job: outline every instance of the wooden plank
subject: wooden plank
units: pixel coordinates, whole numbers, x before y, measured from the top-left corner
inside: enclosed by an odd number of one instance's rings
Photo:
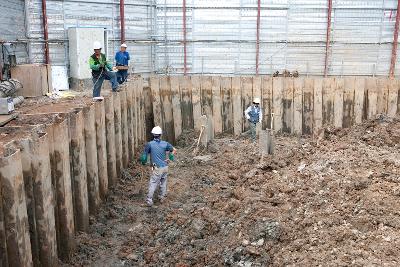
[[[322,108],[323,120],[323,125],[333,125],[334,123],[334,106],[335,86],[335,82],[334,78],[325,78],[323,79],[322,92],[322,98],[323,104]]]
[[[2,179],[0,179],[0,266],[9,266],[8,262],[7,249],[6,239],[7,239],[5,226],[5,222],[3,202],[2,189],[1,191],[2,185]],[[31,235],[32,237],[32,232]]]
[[[245,110],[251,105],[253,100],[252,97],[252,78],[250,77],[241,77],[242,98],[242,105],[243,111],[242,109],[243,127],[243,132],[245,132],[249,130],[249,123],[245,117],[244,114],[244,110]]]
[[[229,77],[222,77],[221,80],[221,84],[222,106],[222,131],[225,133],[233,133],[233,113],[232,92],[232,79]]]
[[[240,77],[236,76],[232,78],[232,99],[233,105],[232,103],[233,109],[233,121],[234,135],[236,136],[240,136],[242,132],[243,114],[242,112],[243,110],[241,98],[241,88]]]
[[[192,86],[191,81],[189,76],[181,76],[180,79],[180,83],[181,103],[181,107],[182,125],[183,129],[194,129],[193,111],[192,98]]]
[[[378,98],[377,93],[377,79],[373,77],[369,77],[367,78],[366,79],[366,89],[368,97],[367,100],[367,119],[374,119],[377,113],[377,102]]]
[[[399,91],[398,81],[394,79],[390,79],[389,82],[388,101],[388,110],[387,112],[388,116],[393,117],[395,117],[397,112],[398,104],[398,100],[399,94],[398,96]]]
[[[157,77],[151,77],[150,80],[150,84],[152,95],[153,111],[154,121],[154,125],[162,127],[163,126],[162,117],[162,105],[160,95],[160,83],[159,85],[160,79]]]
[[[108,185],[111,187],[115,186],[117,182],[116,157],[115,129],[114,124],[114,101],[113,99],[115,94],[111,94],[110,96],[105,97],[104,101],[105,113],[105,118],[106,140],[107,166]]]
[[[148,140],[149,140],[151,131],[154,126],[153,106],[151,94],[151,88],[148,86],[143,88],[143,92],[145,103],[145,127],[144,125],[145,135],[147,139]],[[135,151],[137,151],[139,145],[138,136],[138,116],[137,112],[138,108],[137,106],[138,104],[137,90],[139,89],[135,88],[134,93],[133,102],[135,106],[133,117],[134,128],[135,138]],[[136,86],[137,87],[137,83]]]
[[[314,116],[313,123],[314,121],[313,134],[317,136],[319,135],[320,128],[321,129],[322,129],[323,121],[323,86],[324,80],[321,78],[315,78],[314,81],[314,110],[313,114]]]
[[[261,102],[263,113],[262,125],[262,129],[270,129],[271,125],[271,113],[273,108],[272,89],[272,78],[269,76],[264,76],[262,77],[261,86],[261,90],[262,98],[261,96],[262,101]]]
[[[388,102],[389,84],[389,82],[387,78],[386,78],[378,78],[377,81],[377,114],[387,114],[388,107],[387,109]]]
[[[282,130],[282,124],[283,104],[283,88],[284,86],[282,77],[274,77],[273,80],[273,90],[272,94],[273,98],[273,103],[274,123],[274,128],[273,130],[277,132],[281,132]]]
[[[313,120],[314,120],[314,79],[312,78],[304,78],[303,97],[302,118],[302,133],[306,135],[311,135],[313,131],[314,124]]]
[[[341,128],[343,125],[343,106],[344,86],[344,79],[342,78],[336,78],[335,81],[336,89],[335,87],[334,100],[334,126],[337,128]]]
[[[140,106],[139,104],[140,110],[140,124],[139,122],[140,135],[139,133],[141,144],[142,144],[146,141],[145,122],[145,104],[144,93],[143,78],[141,77],[139,77],[138,81],[138,85],[140,100]]]
[[[5,125],[9,122],[13,120],[18,117],[18,113],[11,113],[13,114],[5,115],[0,115],[0,126],[4,126]]]
[[[222,110],[221,89],[221,77],[215,76],[213,77],[212,78],[212,91],[213,111],[213,122],[214,132],[215,134],[222,133]]]
[[[170,78],[166,76],[164,76],[160,78],[160,94],[162,102],[162,110],[163,132],[164,139],[171,143],[175,143],[174,128],[173,120],[172,99],[170,83]]]
[[[355,77],[346,77],[344,80],[344,86],[343,107],[343,128],[347,128],[353,125],[354,121],[354,117],[355,101],[354,102],[355,96]]]
[[[212,116],[212,77],[208,76],[203,76],[201,79],[201,108],[202,114],[206,115],[209,118],[213,117]]]
[[[46,94],[49,90],[49,84],[52,88],[51,81],[51,69],[49,72],[46,65],[31,64],[25,64],[21,65],[17,65],[16,67],[11,68],[11,77],[18,80],[23,84],[23,88],[19,91],[19,95],[26,97],[33,97],[42,96]]]
[[[283,107],[282,118],[282,131],[286,133],[292,133],[293,131],[293,93],[294,89],[293,84],[293,78],[285,77],[283,80],[284,85],[283,90],[283,94],[282,103]]]
[[[303,93],[304,79],[300,77],[301,78],[294,78],[293,81],[294,90],[293,91],[293,127],[292,132],[297,135],[301,135],[302,133],[303,121]]]
[[[134,81],[127,81],[128,85],[126,90],[127,102],[127,113],[128,133],[128,146],[129,160],[131,163],[134,159],[135,155],[135,151],[134,138],[135,138],[134,133],[134,116],[133,93]],[[100,164],[99,166],[99,171],[100,169]],[[99,177],[100,175],[100,170],[99,172]]]
[[[173,114],[174,134],[175,138],[177,138],[181,135],[182,131],[182,120],[181,111],[180,98],[180,94],[179,77],[173,76],[171,76],[170,81],[171,90],[172,96],[172,106]]]
[[[202,114],[201,107],[201,77],[199,76],[193,76],[191,77],[192,87],[192,94],[193,112],[194,126],[196,130],[200,130],[201,128],[201,118]]]
[[[364,112],[365,98],[365,78],[361,77],[356,77],[355,79],[355,83],[354,88],[355,86],[354,97],[354,123],[359,124],[362,122]]]

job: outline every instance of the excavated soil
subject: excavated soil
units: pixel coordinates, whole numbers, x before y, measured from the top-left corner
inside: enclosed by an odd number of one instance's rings
[[[80,234],[78,251],[69,265],[76,266],[269,266],[400,266],[400,119],[390,120],[382,116],[381,118],[350,129],[337,130],[326,128],[322,139],[316,140],[293,137],[277,137],[274,157],[267,156],[261,163],[257,147],[244,139],[223,138],[215,140],[212,151],[195,158],[192,154],[193,147],[181,148],[176,161],[170,169],[168,201],[151,208],[141,206],[146,193],[149,169],[136,165],[126,172],[97,217],[91,219],[90,234]]]

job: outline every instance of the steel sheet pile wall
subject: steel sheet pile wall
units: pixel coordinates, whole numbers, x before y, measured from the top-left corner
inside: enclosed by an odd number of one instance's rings
[[[123,87],[122,91],[111,94],[118,100],[122,94],[124,100],[116,102],[112,97],[106,97],[104,102],[93,103],[90,101],[67,105],[60,103],[52,105],[53,112],[39,108],[30,110],[28,114],[21,115],[19,119],[1,129],[0,152],[0,265],[5,267],[46,266],[58,266],[58,259],[65,261],[69,259],[75,248],[75,235],[77,231],[89,231],[89,214],[95,215],[101,201],[105,200],[109,187],[115,186],[118,179],[115,174],[115,139],[106,139],[109,135],[110,129],[121,128],[125,140],[124,145],[131,144],[128,149],[121,150],[120,160],[124,159],[124,168],[138,156],[130,150],[141,151],[145,133],[143,107],[143,85],[142,78],[136,77]],[[103,112],[109,110],[110,104],[115,110],[116,104],[123,105],[118,109],[128,113],[122,118],[119,112],[119,120],[114,120],[114,111],[110,114]],[[108,168],[113,168],[108,172],[112,175],[107,176]]]
[[[262,76],[247,77],[193,76],[166,76],[164,77],[151,77],[151,98],[146,99],[153,103],[153,109],[145,116],[154,118],[154,125],[159,125],[169,130],[166,137],[169,141],[174,142],[182,133],[186,129],[200,129],[200,120],[202,115],[207,115],[213,122],[214,133],[233,133],[237,136],[249,128],[243,112],[251,104],[253,97],[260,97],[263,111],[263,129],[269,128],[271,113],[274,113],[274,130],[278,132],[309,135],[314,134],[319,135],[323,126],[346,127],[359,123],[366,119],[372,119],[379,114],[386,114],[391,117],[400,113],[400,81],[395,79],[364,77],[328,78],[294,78]]]

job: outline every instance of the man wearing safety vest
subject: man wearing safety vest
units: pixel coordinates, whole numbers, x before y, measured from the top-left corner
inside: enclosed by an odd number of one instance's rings
[[[170,143],[161,140],[162,131],[161,127],[157,126],[152,129],[153,140],[147,143],[143,152],[140,158],[141,163],[144,165],[147,163],[147,158],[149,153],[151,158],[152,172],[149,183],[148,193],[146,201],[147,204],[150,208],[153,204],[153,195],[157,187],[160,186],[160,192],[159,199],[162,204],[166,198],[167,190],[168,162],[174,160],[174,155],[176,154],[176,150]],[[169,155],[167,160],[167,151]]]
[[[247,120],[249,121],[250,125],[250,132],[253,143],[254,142],[256,141],[256,131],[257,123],[261,123],[262,121],[262,112],[260,106],[260,99],[258,98],[254,98],[253,103],[253,104],[246,109],[244,113]]]
[[[101,88],[104,80],[109,80],[111,84],[112,90],[114,92],[118,91],[118,84],[115,72],[111,71],[114,69],[111,63],[107,61],[105,54],[101,53],[102,46],[101,46],[100,42],[94,42],[94,53],[89,59],[89,64],[92,71],[92,80],[94,85],[93,92],[93,98],[100,98]]]

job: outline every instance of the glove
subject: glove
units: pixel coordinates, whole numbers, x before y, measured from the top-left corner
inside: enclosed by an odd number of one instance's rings
[[[169,153],[169,159],[170,161],[174,161],[174,154],[173,153]]]
[[[142,165],[146,165],[147,161],[147,154],[143,153],[140,157],[140,159],[139,159]]]

